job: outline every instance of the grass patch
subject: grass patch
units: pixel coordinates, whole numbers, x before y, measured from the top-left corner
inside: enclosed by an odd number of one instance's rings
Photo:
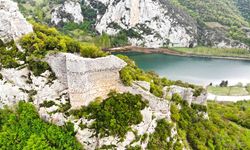
[[[211,86],[208,87],[208,92],[216,95],[227,96],[242,96],[249,95],[249,93],[246,89],[245,87],[236,87],[232,86],[228,87],[223,87],[215,86],[217,87]]]
[[[171,50],[172,50],[184,53],[198,55],[212,56],[229,57],[235,57],[250,58],[250,51],[249,51],[245,49],[238,49],[220,48],[202,47],[197,47],[193,48],[171,48]]]

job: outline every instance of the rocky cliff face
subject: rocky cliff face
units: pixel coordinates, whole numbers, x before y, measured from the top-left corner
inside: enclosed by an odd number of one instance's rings
[[[23,100],[31,102],[36,106],[42,119],[60,126],[64,125],[67,122],[72,122],[74,125],[77,139],[83,144],[86,149],[94,150],[105,145],[116,145],[118,149],[123,149],[136,139],[137,136],[141,136],[145,134],[153,134],[157,125],[157,120],[162,119],[170,120],[170,102],[162,98],[157,97],[149,92],[149,83],[143,82],[135,82],[130,86],[125,86],[121,83],[119,75],[119,70],[127,64],[115,56],[109,56],[95,59],[83,58],[76,55],[63,53],[47,55],[46,60],[50,64],[58,79],[50,81],[49,77],[51,72],[47,71],[37,78],[26,68],[20,69],[4,69],[0,70],[2,77],[0,80],[0,109],[5,105],[15,105],[18,101]],[[140,94],[144,100],[148,102],[148,107],[142,110],[143,121],[140,123],[131,127],[136,134],[132,131],[128,132],[124,140],[121,143],[120,138],[111,136],[100,138],[93,136],[95,134],[95,130],[87,128],[81,129],[79,124],[85,124],[89,126],[93,121],[85,119],[84,117],[77,119],[72,116],[68,116],[62,111],[62,107],[71,103],[71,109],[78,108],[82,105],[86,105],[97,97],[102,96],[103,98],[113,89],[120,93],[129,92],[133,94]],[[140,145],[145,149],[149,139],[148,138],[141,144],[140,140],[134,144],[136,145]],[[48,107],[41,106],[44,102],[49,100],[53,102],[55,105]],[[178,136],[174,127],[172,137]]]
[[[4,43],[10,42],[12,40],[16,40],[25,34],[29,33],[33,31],[31,24],[30,25],[19,11],[19,8],[17,7],[17,3],[14,2],[10,0],[0,0],[0,42],[1,44],[1,40]]]
[[[249,45],[244,44],[238,40],[234,40],[229,36],[230,28],[228,24],[246,27],[247,23],[241,15],[237,9],[236,5],[241,2],[237,2],[237,4],[231,2],[217,2],[224,5],[220,7],[235,6],[234,10],[228,9],[224,12],[219,10],[212,1],[208,3],[214,7],[206,7],[206,2],[202,1],[200,5],[195,3],[197,1],[165,0],[67,0],[62,2],[58,1],[44,2],[41,4],[47,6],[46,12],[42,12],[48,16],[46,20],[45,18],[46,23],[51,23],[57,26],[61,26],[65,23],[70,22],[74,22],[79,24],[85,21],[91,23],[91,27],[95,28],[99,33],[106,32],[111,35],[114,35],[121,31],[128,33],[129,40],[132,45],[151,47],[192,47],[198,44],[201,45],[222,48],[249,48]],[[211,22],[222,23],[226,30],[222,32],[220,30],[216,30],[205,25],[205,24]],[[248,7],[240,7],[239,10],[244,10],[242,15],[247,16],[248,11]],[[249,39],[249,32],[245,32],[242,29],[244,37]],[[26,2],[18,2],[24,5],[30,4],[30,0]],[[36,4],[35,9],[39,9],[40,5],[37,1]],[[203,11],[207,12],[203,15],[199,13]],[[29,15],[36,17],[34,13]],[[241,21],[236,21],[238,17]],[[248,40],[244,38],[243,42]],[[30,12],[28,8],[26,12]],[[212,12],[211,16],[209,12]],[[46,10],[38,10],[42,11]]]
[[[220,29],[202,28],[201,29],[199,32],[200,42],[207,46],[218,48],[236,48],[249,49],[249,46],[239,41],[231,39],[226,36],[226,32]],[[247,31],[246,33],[248,33]]]
[[[99,0],[106,5],[107,9],[105,13],[96,24],[96,28],[100,33],[105,32],[109,34],[113,35],[124,29],[127,30],[131,29],[139,34],[136,36],[130,36],[129,38],[131,43],[134,45],[150,47],[156,47],[171,46],[184,47],[195,46],[197,43],[196,37],[197,33],[197,28],[194,20],[179,9],[176,8],[167,1],[143,0],[140,1],[136,0],[131,0],[117,1],[115,0],[103,1]]]
[[[68,22],[72,22],[79,23],[83,22],[83,19],[81,7],[79,2],[77,1],[71,1],[67,0],[62,4],[60,4],[53,9],[51,15],[51,23],[57,25],[59,25]]]

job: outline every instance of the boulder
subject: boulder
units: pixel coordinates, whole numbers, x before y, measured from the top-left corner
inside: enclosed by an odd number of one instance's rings
[[[20,14],[19,9],[16,3],[10,0],[0,0],[0,43],[1,45],[1,42],[6,43],[12,41],[12,40],[17,41],[20,37],[33,31],[32,25],[28,23],[21,13]]]

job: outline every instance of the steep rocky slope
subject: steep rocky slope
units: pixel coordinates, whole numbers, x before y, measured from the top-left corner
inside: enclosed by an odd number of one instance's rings
[[[170,81],[165,78],[161,78],[153,73],[146,73],[139,69],[130,59],[123,56],[118,57],[106,54],[90,44],[78,42],[67,36],[61,34],[54,28],[33,23],[34,32],[20,38],[11,36],[6,39],[19,41],[23,51],[17,50],[13,41],[7,45],[0,43],[0,120],[0,147],[13,147],[17,146],[21,148],[27,144],[31,147],[37,146],[43,147],[45,143],[55,149],[59,145],[66,147],[70,144],[70,148],[58,148],[62,149],[81,149],[71,145],[64,134],[54,130],[48,126],[45,129],[37,115],[33,115],[35,108],[27,106],[34,105],[43,120],[64,127],[60,129],[70,131],[70,136],[76,136],[79,142],[87,149],[165,149],[207,149],[211,148],[226,149],[249,149],[247,129],[241,130],[234,124],[227,126],[227,121],[223,121],[227,116],[222,119],[212,116],[212,122],[207,112],[207,95],[203,88],[186,83]],[[17,109],[17,115],[12,113],[6,118],[5,114],[13,111],[1,110],[6,105],[11,108],[20,101],[25,101],[28,105],[23,102],[18,104],[25,106],[23,110]],[[241,125],[247,126],[249,122],[245,121],[247,117],[246,108],[243,103],[239,108],[242,112],[242,120],[233,120]],[[13,2],[5,0],[4,6],[5,10],[11,10]],[[27,140],[32,133],[37,135],[30,138],[35,142]],[[54,143],[47,139],[58,140],[62,141]],[[37,141],[40,134],[43,142]],[[10,21],[14,18],[8,17],[6,21]],[[32,25],[23,20],[28,27]],[[44,132],[46,136],[41,135],[40,130]],[[10,14],[20,13],[16,10]],[[82,58],[84,57],[95,57],[93,58]],[[4,33],[9,33],[7,29]]]
[[[5,43],[9,42],[12,40],[16,40],[25,34],[29,33],[33,31],[32,26],[30,25],[19,11],[19,9],[17,6],[17,4],[11,1],[7,0],[0,0],[0,41],[0,45],[2,42]]]
[[[19,41],[23,51],[18,51],[15,47],[16,41],[8,44],[14,44],[9,47],[1,44],[0,53],[7,51],[12,53],[4,53],[5,57],[1,57],[0,64],[0,110],[7,106],[12,107],[20,101],[29,102],[35,106],[41,118],[46,121],[62,127],[68,123],[73,123],[73,129],[75,130],[77,139],[87,149],[94,149],[112,145],[119,149],[125,149],[129,146],[138,146],[146,149],[150,141],[150,137],[144,137],[143,141],[139,136],[155,134],[160,119],[170,127],[165,129],[169,131],[168,138],[164,140],[168,142],[170,147],[176,144],[184,146],[182,141],[179,137],[176,126],[171,120],[170,101],[162,97],[158,97],[151,93],[151,87],[150,83],[143,81],[133,81],[132,86],[125,86],[120,78],[120,72],[127,64],[121,59],[113,55],[99,58],[84,58],[79,56],[79,52],[74,54],[63,53],[58,52],[57,45],[52,39],[46,39],[45,37],[52,34],[55,39],[59,34],[54,28],[49,29],[38,26],[34,26],[34,33],[28,34],[32,30],[32,26],[25,20],[16,7],[15,10],[10,12],[10,16],[17,13],[23,22],[24,26],[31,29],[26,32],[18,35],[18,37],[12,36],[6,37],[9,41],[14,40]],[[107,100],[106,98],[116,98],[117,94],[110,96],[112,89],[119,93],[125,93],[120,95],[122,99],[114,102],[114,107],[122,104],[122,100],[126,100],[128,107],[142,107],[138,111],[137,115],[141,116],[138,122],[125,126],[126,130],[124,137],[119,136],[119,134],[103,135],[96,133],[99,130],[93,127],[97,119],[82,115],[77,117],[74,112],[80,112],[87,107],[91,107],[95,102]],[[206,93],[201,93],[201,99],[194,95],[193,89],[186,89],[190,92],[185,92],[186,88],[176,87],[171,87],[172,91],[168,91],[168,99],[172,99],[176,93],[180,94],[185,101],[188,101],[187,106],[189,106],[193,103],[197,103],[202,105],[206,105]],[[8,57],[13,57],[14,60],[18,60],[18,65],[14,66],[2,67]],[[1,1],[3,10],[9,10],[16,4],[8,0]],[[38,45],[43,43],[47,43],[47,50],[51,53],[41,55],[42,50]],[[51,66],[44,70],[40,73],[36,74],[33,72],[42,68],[44,64]],[[118,112],[114,112],[116,117],[121,118],[123,114],[118,115],[120,109],[125,109],[125,113],[131,113],[124,108],[119,108]],[[138,103],[132,104],[131,98],[137,98]],[[22,44],[28,44],[30,41],[33,45],[28,48]],[[11,22],[13,18],[9,17],[3,21]],[[74,49],[75,44],[80,44],[72,42],[70,48]],[[12,34],[17,33],[8,28],[4,33],[10,30]],[[116,124],[113,119],[107,124]],[[113,130],[124,130],[119,126]],[[21,37],[25,33],[29,35]],[[203,115],[206,120],[206,112]],[[33,58],[34,62],[28,61]],[[38,48],[33,51],[34,46]],[[32,62],[36,64],[31,67]],[[69,41],[73,39],[67,37]],[[126,93],[130,96],[126,98]],[[38,39],[43,38],[42,42]],[[25,60],[22,62],[17,59]],[[20,55],[25,55],[21,58]],[[95,53],[91,51],[88,53]],[[24,59],[30,57],[28,60]]]
[[[118,0],[68,0],[64,1],[46,1],[36,2],[34,7],[29,6],[30,1],[20,2],[20,5],[25,15],[30,17],[33,15],[34,20],[44,21],[50,24],[62,27],[67,21],[72,21],[76,23],[86,22],[91,24],[91,28],[95,28],[100,34],[105,32],[111,35],[115,35],[121,32],[126,34],[129,38],[129,42],[134,45],[140,46],[151,47],[193,47],[197,45],[202,45],[223,48],[249,48],[249,39],[250,31],[247,16],[249,11],[248,2],[235,1],[218,1],[220,0],[205,2],[207,1],[185,1],[173,0],[169,1],[159,0],[144,0],[140,1],[134,0],[126,0],[122,1]],[[43,5],[43,9],[38,9]]]
[[[196,37],[197,33],[197,27],[194,20],[189,16],[185,14],[182,10],[176,8],[167,1],[155,1],[145,0],[141,1],[133,0],[127,0],[125,1],[109,1],[106,5],[107,9],[105,13],[97,23],[96,28],[99,33],[106,32],[112,35],[116,34],[122,29],[128,30],[132,30],[139,34],[136,36],[131,36],[130,40],[133,45],[139,45],[149,47],[177,46],[178,47],[191,47],[196,45],[197,43]]]

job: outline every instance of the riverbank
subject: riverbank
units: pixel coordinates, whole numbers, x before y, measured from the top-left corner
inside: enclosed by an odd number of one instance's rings
[[[241,54],[235,55],[237,54],[232,55],[220,53],[215,53],[205,54],[205,49],[202,54],[201,51],[197,50],[198,52],[195,53],[195,48],[173,48],[169,49],[165,48],[149,48],[133,46],[126,46],[122,47],[119,47],[106,49],[103,51],[114,52],[139,52],[149,54],[157,53],[164,54],[179,56],[192,57],[197,57],[210,58],[221,59],[240,60],[250,60],[250,51],[247,55],[245,54]],[[209,48],[214,50],[212,51],[214,52],[215,48]],[[217,50],[219,51],[221,49],[215,49]]]

